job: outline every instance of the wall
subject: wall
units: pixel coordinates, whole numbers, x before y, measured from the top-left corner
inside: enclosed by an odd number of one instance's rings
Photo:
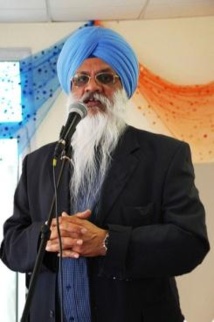
[[[214,32],[214,17],[207,18],[178,19],[166,20],[132,21],[109,22],[104,25],[111,27],[125,36],[126,38],[136,50],[140,62],[147,66],[151,71],[172,82],[183,84],[195,84],[206,83],[214,80],[214,44],[213,40]],[[178,283],[180,294],[182,307],[185,314],[187,322],[211,322],[214,318],[214,308],[213,304],[214,296],[214,288],[213,284],[214,276],[214,255],[212,249],[203,263],[190,274],[178,278]],[[67,35],[83,23],[34,24],[0,24],[0,47],[29,47],[35,52],[47,47]],[[212,215],[212,211],[214,207],[213,189],[214,175],[214,164],[195,164],[196,182],[200,191],[201,198],[204,202],[207,213],[207,223],[211,246],[214,245],[214,219]],[[66,101],[65,95],[62,93],[54,106],[42,123],[37,133],[32,142],[33,149],[58,138],[59,132],[62,125],[65,121],[66,115],[65,105]],[[129,123],[141,128],[149,129],[146,122],[135,107],[130,104],[128,111],[127,118]]]

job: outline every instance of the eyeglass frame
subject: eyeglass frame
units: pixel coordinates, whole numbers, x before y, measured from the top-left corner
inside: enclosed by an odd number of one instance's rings
[[[85,73],[80,73],[82,72],[77,73],[72,77],[71,82],[72,85],[79,88],[86,86],[90,81],[93,77],[95,81],[98,85],[110,86],[114,85],[116,83],[117,79],[120,79],[120,76],[115,73],[111,72],[103,71],[104,72],[99,72],[97,73],[93,76],[90,75]],[[97,79],[97,75],[98,76],[104,74],[113,75],[113,81],[112,83],[108,83],[106,84],[101,82]],[[77,75],[82,75],[88,77],[88,82],[83,85],[75,85],[75,83],[73,81],[76,76],[79,76]]]

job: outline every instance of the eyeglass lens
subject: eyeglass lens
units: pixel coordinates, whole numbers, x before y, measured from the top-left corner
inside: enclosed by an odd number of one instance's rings
[[[98,83],[106,85],[110,85],[115,83],[116,78],[118,78],[118,75],[110,73],[106,73],[106,72],[104,73],[100,73],[95,75],[95,79]],[[77,74],[73,77],[72,81],[74,85],[79,87],[84,86],[90,81],[91,78],[92,77],[86,74]]]

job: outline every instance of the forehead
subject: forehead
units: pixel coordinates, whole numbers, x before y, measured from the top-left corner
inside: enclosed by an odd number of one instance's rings
[[[75,71],[78,72],[93,72],[106,71],[110,71],[114,72],[114,70],[105,62],[101,59],[99,58],[95,58],[89,58],[85,60],[84,61],[80,67]]]

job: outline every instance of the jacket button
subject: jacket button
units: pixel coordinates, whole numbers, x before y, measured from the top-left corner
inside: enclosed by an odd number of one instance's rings
[[[49,311],[49,316],[50,318],[54,318],[55,316],[54,311],[52,310]]]

